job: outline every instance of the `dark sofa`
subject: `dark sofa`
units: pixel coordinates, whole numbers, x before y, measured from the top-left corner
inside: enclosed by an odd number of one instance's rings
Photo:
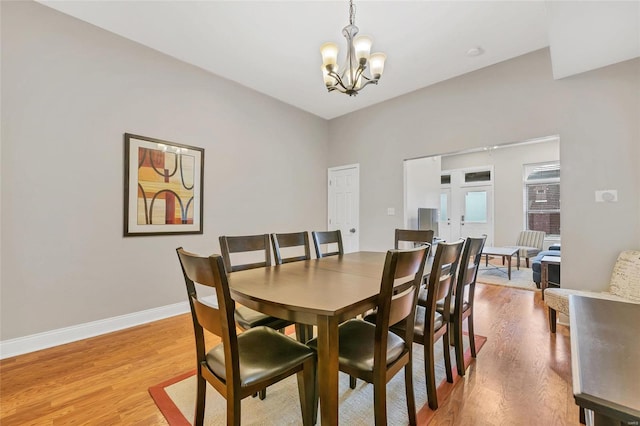
[[[541,259],[545,256],[561,256],[560,245],[551,245],[548,250],[540,252],[537,256],[533,258],[531,264],[533,279],[538,289],[540,288],[541,278]],[[549,277],[548,278],[550,287],[560,287],[560,265],[550,264],[548,270]]]

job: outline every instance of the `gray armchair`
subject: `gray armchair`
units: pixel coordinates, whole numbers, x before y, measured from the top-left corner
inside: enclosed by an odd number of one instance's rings
[[[544,231],[538,231],[526,230],[520,232],[518,239],[515,246],[512,246],[519,248],[519,257],[525,259],[527,268],[529,267],[529,258],[537,256],[542,250],[544,241],[546,234]]]

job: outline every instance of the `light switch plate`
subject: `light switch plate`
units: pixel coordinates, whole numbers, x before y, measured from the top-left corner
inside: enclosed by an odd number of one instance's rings
[[[618,197],[617,190],[599,190],[595,191],[595,201],[598,202],[616,202],[618,201]]]
[[[387,209],[387,215],[391,216],[395,215],[395,208],[391,208],[393,207]]]

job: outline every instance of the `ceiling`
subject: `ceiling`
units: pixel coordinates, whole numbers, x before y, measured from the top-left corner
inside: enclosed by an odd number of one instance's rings
[[[40,3],[267,95],[326,119],[334,118],[459,75],[550,46],[554,76],[560,78],[640,56],[640,1],[399,1],[356,1],[356,23],[361,33],[373,37],[372,52],[381,51],[387,54],[385,72],[378,86],[369,86],[353,98],[336,92],[328,93],[322,81],[320,47],[326,41],[336,42],[340,48],[339,63],[343,62],[345,43],[340,31],[348,22],[348,1],[50,1],[44,0]],[[467,50],[480,47],[484,54],[468,57]]]

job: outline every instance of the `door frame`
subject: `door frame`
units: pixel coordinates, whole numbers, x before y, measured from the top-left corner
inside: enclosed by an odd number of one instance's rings
[[[458,174],[458,178],[466,172],[490,171],[490,180],[486,181],[472,182],[455,181],[455,185],[453,177],[449,184],[441,185],[441,189],[450,189],[450,198],[457,196],[462,195],[457,191],[463,191],[468,188],[487,187],[491,188],[491,198],[488,206],[491,210],[491,219],[488,225],[489,229],[487,244],[492,243],[495,236],[495,182],[494,165],[490,164],[483,166],[477,166],[463,167],[454,169],[442,170],[441,175],[449,174],[450,175]],[[459,216],[453,221],[460,226]],[[465,202],[461,199],[457,199],[456,203]],[[450,209],[453,205],[453,200],[450,200]],[[449,216],[451,219],[453,211],[449,211]],[[460,208],[459,203],[457,208]]]
[[[359,250],[360,220],[359,210],[360,200],[360,167],[359,163],[355,163],[341,166],[329,167],[327,171],[327,216],[326,220],[327,226],[327,230],[333,230],[331,222],[331,201],[330,197],[331,185],[332,173],[344,170],[351,169],[355,169],[358,177],[357,199],[357,212],[356,216],[357,220],[357,247]]]

